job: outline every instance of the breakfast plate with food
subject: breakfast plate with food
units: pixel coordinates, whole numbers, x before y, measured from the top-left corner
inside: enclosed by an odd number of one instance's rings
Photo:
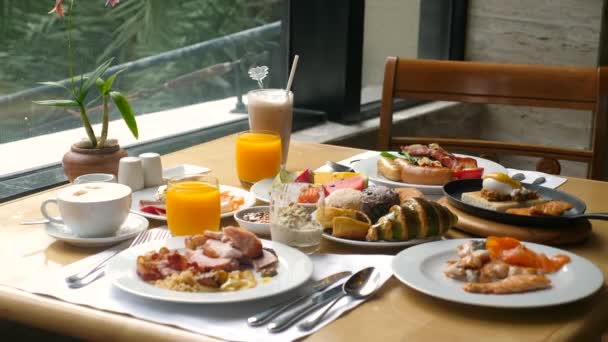
[[[544,226],[548,227],[569,225],[576,219],[608,219],[608,213],[593,213],[585,214],[586,206],[584,202],[575,196],[553,189],[531,184],[525,184],[511,178],[503,173],[489,173],[482,179],[468,179],[452,181],[444,186],[444,192],[449,204],[471,215],[503,223],[528,226]]]
[[[275,178],[269,178],[261,180],[253,184],[250,190],[259,201],[269,203],[271,198],[270,194],[273,187],[280,184],[293,182],[298,183],[302,183],[317,184],[322,186],[326,194],[329,194],[331,191],[342,188],[352,188],[362,190],[368,186],[368,180],[366,176],[362,174],[354,172],[345,172],[315,171],[308,169],[297,171],[288,171],[282,168]]]
[[[138,191],[132,193],[132,199],[131,212],[135,213],[148,218],[153,219],[166,221],[166,185],[148,188]],[[255,205],[256,199],[253,194],[245,190],[236,187],[225,185],[220,185],[221,217],[223,218],[232,216],[234,212],[241,209],[248,208]]]
[[[109,261],[106,272],[112,283],[120,289],[138,296],[164,301],[187,303],[225,303],[247,301],[276,295],[295,288],[306,282],[312,274],[313,268],[311,260],[303,253],[295,249],[279,243],[260,239],[250,232],[240,228],[229,226],[219,231],[207,231],[203,234],[185,237],[181,236],[162,241],[154,241],[127,249]]]
[[[437,241],[412,247],[397,254],[392,261],[392,268],[394,276],[408,286],[418,291],[434,297],[454,302],[473,305],[504,308],[528,308],[558,305],[576,301],[588,297],[600,289],[603,283],[603,275],[600,269],[588,260],[567,251],[534,243],[523,243],[508,237],[489,237],[485,239],[462,239]]]
[[[437,144],[423,145],[415,145],[403,146],[399,152],[382,152],[377,155],[363,159],[353,164],[353,169],[357,172],[367,175],[373,183],[390,187],[415,187],[427,195],[441,195],[442,186],[452,180],[459,179],[479,178],[484,174],[494,172],[507,172],[506,168],[495,162],[482,158],[466,155],[449,153]]]
[[[316,215],[317,220],[324,227],[323,238],[337,242],[356,246],[373,247],[405,247],[440,239],[443,234],[457,222],[457,217],[450,210],[436,202],[424,199],[421,192],[412,188],[403,188],[395,189],[382,186],[375,186],[360,190],[345,188],[334,191],[325,198],[324,207],[317,210]]]

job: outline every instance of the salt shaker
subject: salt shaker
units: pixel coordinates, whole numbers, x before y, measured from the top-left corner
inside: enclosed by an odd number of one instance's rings
[[[139,157],[142,161],[144,177],[144,187],[146,188],[158,186],[163,184],[162,167],[161,159],[159,153],[144,153],[139,155]]]
[[[143,165],[141,159],[137,157],[124,157],[119,160],[118,181],[120,183],[129,186],[133,192],[140,190],[144,188],[144,176]]]

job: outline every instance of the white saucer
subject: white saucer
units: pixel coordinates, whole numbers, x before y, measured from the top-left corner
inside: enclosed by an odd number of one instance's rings
[[[68,244],[80,247],[95,247],[110,246],[134,237],[142,231],[148,228],[149,223],[147,219],[137,214],[129,213],[128,217],[119,229],[113,236],[97,238],[86,238],[75,236],[71,230],[62,224],[48,223],[45,226],[46,233],[50,236],[56,239],[64,242]]]

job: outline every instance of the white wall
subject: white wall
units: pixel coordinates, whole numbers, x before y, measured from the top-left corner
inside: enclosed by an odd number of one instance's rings
[[[420,10],[420,0],[367,0],[365,4],[365,12],[362,77],[362,103],[380,99],[381,90],[384,72],[384,64],[387,56],[403,56],[415,58],[417,54],[418,44],[418,33]]]

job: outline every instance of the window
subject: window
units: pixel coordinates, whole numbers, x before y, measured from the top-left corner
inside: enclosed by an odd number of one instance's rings
[[[247,122],[241,95],[258,86],[246,74],[252,65],[267,65],[272,70],[266,86],[284,87],[289,62],[295,53],[302,56],[295,83],[294,130],[326,119],[348,121],[376,114],[379,81],[377,69],[383,66],[384,54],[394,54],[441,58],[455,58],[448,50],[462,33],[455,32],[454,14],[465,1],[427,0],[423,1],[365,0],[184,0],[180,1],[124,0],[113,9],[103,7],[105,0],[75,0],[73,23],[73,39],[75,74],[88,73],[108,57],[115,57],[111,70],[126,68],[114,85],[127,95],[136,113],[140,132],[140,140],[132,139],[117,110],[111,112],[110,134],[134,155],[146,149],[166,153],[245,129]],[[31,101],[61,97],[61,89],[40,85],[40,81],[56,81],[68,83],[67,19],[47,14],[54,1],[26,0],[4,0],[0,13],[0,114],[0,201],[56,185],[65,181],[59,161],[70,145],[79,137],[85,137],[78,113],[68,109],[37,106]],[[100,103],[94,101],[90,107],[91,118],[97,125],[100,120]],[[383,37],[381,23],[389,18],[393,37]]]

